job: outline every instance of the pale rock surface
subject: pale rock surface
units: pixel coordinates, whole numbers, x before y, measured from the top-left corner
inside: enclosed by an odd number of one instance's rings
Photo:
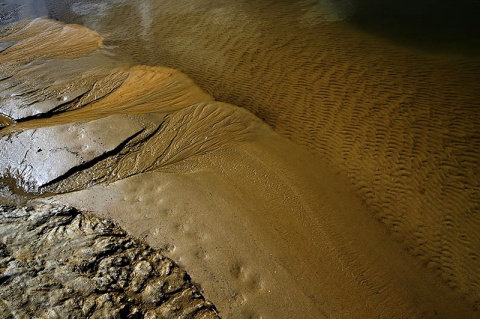
[[[0,176],[4,178],[16,178],[20,186],[34,191],[48,183],[52,182],[68,172],[80,166],[85,165],[99,157],[104,156],[141,131],[142,127],[134,123],[125,115],[114,115],[89,122],[40,128],[23,131],[10,135],[0,137]]]

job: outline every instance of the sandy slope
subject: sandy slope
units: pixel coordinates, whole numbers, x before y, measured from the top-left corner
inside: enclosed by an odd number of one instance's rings
[[[3,129],[1,142],[7,145],[22,130],[42,135],[48,129],[62,129],[63,125],[80,121],[93,128],[95,121],[113,114],[122,114],[124,120],[144,129],[137,136],[117,145],[113,153],[102,145],[92,145],[99,151],[86,167],[70,160],[71,169],[51,181],[44,190],[59,192],[87,188],[77,192],[56,196],[49,200],[74,204],[115,219],[132,234],[143,237],[153,246],[169,244],[169,255],[182,264],[226,317],[301,318],[341,317],[350,318],[430,318],[475,317],[478,313],[477,228],[473,209],[478,202],[475,160],[478,154],[474,142],[477,135],[476,119],[469,104],[446,113],[433,106],[398,110],[399,105],[377,97],[377,104],[365,104],[353,93],[340,102],[332,99],[348,87],[330,79],[324,98],[330,96],[333,104],[311,105],[308,99],[322,90],[303,91],[304,102],[287,104],[290,90],[287,71],[286,86],[277,83],[281,93],[258,97],[259,102],[252,103],[252,109],[265,101],[263,111],[280,120],[271,123],[280,131],[301,142],[303,136],[314,136],[309,146],[321,156],[315,157],[299,146],[281,137],[245,110],[213,100],[185,76],[171,69],[152,67],[131,67],[125,64],[120,70],[129,75],[100,98],[77,104],[88,92],[62,106],[63,113],[47,119],[34,119]],[[29,54],[30,48],[20,42],[17,46],[22,57],[34,60],[49,54]],[[116,83],[117,78],[101,73],[95,83]],[[61,139],[52,139],[51,152],[69,146]],[[347,79],[349,73],[334,70],[329,76]],[[370,88],[368,73],[356,83]],[[440,165],[450,159],[460,160],[461,166]],[[125,128],[115,127],[97,133],[109,135]],[[444,151],[433,143],[438,139],[451,147]],[[401,241],[417,258],[404,251],[394,238]],[[286,103],[273,108],[274,96]],[[411,153],[424,165],[414,166]],[[1,54],[16,54],[13,46]],[[13,173],[7,166],[2,174],[6,177]],[[46,63],[41,72],[49,73],[50,64]],[[81,148],[75,154],[80,155],[91,151]],[[389,123],[381,117],[396,115]],[[35,174],[35,169],[14,174]],[[5,72],[14,72],[16,66],[8,66]],[[88,62],[78,53],[78,63]],[[465,100],[475,103],[471,92]],[[324,53],[325,60],[338,55]],[[390,226],[394,236],[386,231],[385,225]],[[35,90],[20,98],[29,99]],[[374,95],[362,92],[366,100]],[[326,127],[324,134],[312,134]],[[94,92],[96,85],[91,83],[89,90]],[[310,129],[309,119],[317,123]],[[16,98],[5,95],[4,101]],[[463,124],[454,131],[457,121]],[[466,178],[454,183],[458,176]],[[44,102],[35,100],[31,106]],[[442,227],[453,228],[449,233]],[[32,160],[30,165],[41,165]]]

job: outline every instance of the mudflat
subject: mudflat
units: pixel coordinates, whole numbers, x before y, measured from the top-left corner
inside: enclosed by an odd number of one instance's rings
[[[39,19],[10,26],[2,36],[8,47],[0,53],[2,64],[1,111],[6,119],[0,140],[2,156],[0,175],[45,201],[70,205],[115,220],[121,227],[179,263],[203,289],[205,297],[216,305],[221,316],[231,318],[320,318],[324,317],[367,318],[473,318],[478,316],[478,202],[479,119],[477,114],[479,63],[472,57],[434,54],[396,45],[338,22],[325,22],[321,11],[303,18],[285,8],[250,10],[250,6],[230,7],[200,5],[193,9],[180,2],[149,5],[158,19],[140,19],[146,25],[126,28],[138,37],[121,37],[118,21],[109,10],[126,15],[128,4],[103,10],[103,20],[96,20],[99,33],[110,27],[107,38],[86,28]],[[134,61],[118,56],[110,45],[120,45],[134,57]],[[137,65],[155,60],[188,73],[165,67]],[[303,23],[301,36],[287,27],[294,21]],[[95,14],[83,15],[77,6],[77,18],[88,24]],[[72,32],[68,42],[56,35]]]

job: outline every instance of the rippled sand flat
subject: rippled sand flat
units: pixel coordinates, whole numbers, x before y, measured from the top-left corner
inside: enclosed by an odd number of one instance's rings
[[[55,7],[57,14],[89,25],[107,37],[85,51],[71,50],[81,66],[96,65],[95,72],[85,71],[81,83],[62,73],[66,89],[59,96],[65,103],[38,101],[35,84],[25,85],[33,91],[16,99],[34,101],[54,117],[27,120],[1,130],[4,143],[13,143],[26,150],[24,134],[51,135],[73,127],[72,134],[117,135],[111,146],[91,144],[95,151],[68,144],[85,163],[68,161],[65,169],[56,169],[50,182],[34,176],[39,154],[22,163],[31,170],[14,171],[4,163],[4,177],[13,177],[29,191],[57,193],[76,191],[48,199],[77,206],[116,220],[131,234],[145,239],[153,247],[164,246],[167,254],[186,268],[225,317],[301,318],[342,317],[448,318],[478,316],[480,296],[478,271],[479,224],[479,119],[477,114],[480,65],[475,59],[451,54],[433,54],[401,46],[354,29],[338,20],[342,17],[315,10],[310,3],[303,8],[277,4],[249,5],[188,4],[180,2],[144,3],[133,8],[128,2],[112,3],[95,12],[90,6]],[[73,57],[25,45],[29,38],[2,52],[2,72],[15,74],[6,81],[24,84],[22,79],[47,74]],[[122,62],[101,44],[118,45],[139,62],[172,66],[190,75],[206,93],[181,72],[163,67],[133,66],[133,62]],[[8,64],[19,51],[20,62],[40,61],[35,74],[17,72],[22,66]],[[68,139],[54,138],[49,152],[64,146]],[[138,13],[131,25],[119,24],[121,17]],[[48,28],[36,26],[30,30],[47,30],[39,37],[52,38]],[[68,27],[78,33],[95,35],[77,27]],[[115,124],[110,128],[101,123],[102,119]],[[34,35],[36,31],[23,31],[18,34]],[[10,84],[4,90],[21,86]],[[38,25],[53,23],[37,20]]]

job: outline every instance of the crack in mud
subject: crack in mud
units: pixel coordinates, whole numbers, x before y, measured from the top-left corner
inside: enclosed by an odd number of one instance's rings
[[[70,177],[75,174],[86,170],[92,167],[98,163],[106,159],[119,154],[123,150],[124,150],[129,143],[138,136],[143,133],[144,129],[143,129],[138,132],[127,138],[126,140],[110,151],[108,151],[99,156],[94,158],[91,160],[79,165],[73,167],[69,170],[63,174],[43,185],[39,188],[40,194],[43,189],[49,189],[51,185],[55,184]],[[67,150],[71,153],[78,156],[78,153]]]

